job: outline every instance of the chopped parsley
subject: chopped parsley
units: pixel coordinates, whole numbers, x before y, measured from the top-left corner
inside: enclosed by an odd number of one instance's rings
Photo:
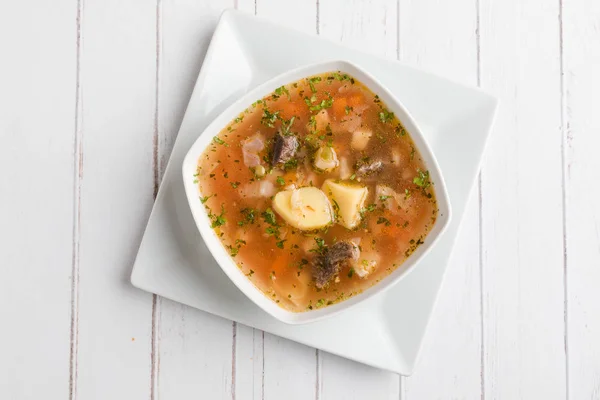
[[[232,182],[230,183],[232,187],[232,188],[236,189],[240,184],[240,182]]]
[[[382,110],[379,114],[380,121],[384,123],[391,122],[394,118],[394,113],[389,111],[385,109],[382,109]]]
[[[298,166],[298,161],[296,158],[292,158],[284,163],[283,165],[283,169],[286,171],[294,169]]]
[[[285,86],[282,86],[274,90],[275,93],[278,97],[282,95],[284,92],[287,96],[289,101],[291,98],[290,94],[288,90]]]
[[[281,131],[284,136],[288,136],[292,134],[292,133],[290,130],[294,122],[296,117],[294,116],[292,116],[289,120],[285,121],[286,120],[282,120],[282,127]]]
[[[345,109],[345,114],[348,115],[352,110],[353,112],[353,107],[349,106],[346,106]]]
[[[384,224],[386,226],[390,226],[391,224],[391,223],[387,218],[380,216],[377,220],[377,224]]]
[[[225,210],[223,205],[221,205],[221,214],[217,216],[209,213],[209,217],[213,219],[212,220],[211,228],[215,228],[220,226],[225,225],[226,221],[225,214]]]
[[[231,256],[234,257],[239,253],[239,247],[234,247],[230,245],[227,246],[229,250]]]
[[[214,196],[214,193],[213,195],[205,196],[200,198],[201,203],[204,204],[208,201],[209,198]]]
[[[429,171],[422,171],[419,169],[417,170],[418,176],[414,177],[413,182],[415,184],[424,190],[428,188],[431,184],[429,177]]]
[[[327,99],[324,99],[318,104],[313,105],[308,108],[312,111],[319,111],[323,109],[332,107],[333,105],[334,99],[331,97]]]
[[[266,210],[261,214],[265,222],[273,226],[277,226],[276,216],[271,208],[269,208]]]
[[[316,253],[320,254],[324,254],[327,248],[324,238],[316,237],[314,238],[317,245],[317,248],[315,248],[308,251]]]
[[[285,185],[285,180],[280,176],[278,176],[276,180],[279,185],[281,186]]]
[[[317,77],[319,76],[310,78],[308,82],[311,90],[314,93],[318,92],[314,85],[315,82],[319,82],[321,81],[321,77]]]
[[[226,146],[226,147],[230,146],[228,144],[217,136],[216,136],[214,137],[213,138],[213,142],[217,144]]]
[[[276,242],[276,246],[281,249],[285,248],[284,247],[284,242],[287,240],[285,239],[281,240],[280,240]]]
[[[350,269],[347,276],[349,277],[347,278],[352,278],[354,274],[354,270],[355,269],[351,268]]]
[[[379,198],[380,201],[384,201],[392,197],[391,195],[380,195]]]
[[[248,273],[247,272],[246,276],[251,277],[254,273],[254,272],[251,268]]]
[[[241,210],[244,219],[243,220],[238,222],[238,225],[243,226],[241,225],[248,224],[253,224],[255,221],[255,212],[257,211],[251,208],[245,208]]]
[[[276,111],[272,113],[266,108],[263,111],[263,115],[261,119],[261,123],[269,127],[273,128],[276,121],[278,120],[279,116],[279,111]]]

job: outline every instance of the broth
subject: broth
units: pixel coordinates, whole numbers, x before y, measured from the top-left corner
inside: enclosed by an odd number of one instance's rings
[[[436,220],[438,210],[433,185],[417,148],[401,123],[369,89],[355,79],[338,71],[314,76],[278,88],[270,95],[255,102],[216,136],[200,157],[195,178],[214,230],[241,270],[263,293],[285,309],[300,312],[326,306],[349,298],[375,284],[395,270],[425,239]]]

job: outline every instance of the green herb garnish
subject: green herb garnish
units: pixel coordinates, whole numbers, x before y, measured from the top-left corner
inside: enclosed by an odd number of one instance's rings
[[[226,221],[225,214],[225,210],[223,205],[221,205],[221,214],[217,216],[212,215],[213,218],[211,226],[213,229],[220,226],[225,225]]]
[[[392,121],[394,117],[394,113],[389,111],[385,109],[383,109],[379,114],[380,121],[384,123],[386,123]]]
[[[429,171],[422,171],[419,169],[417,170],[418,176],[414,177],[413,182],[415,184],[424,190],[428,188],[431,184],[429,177]]]
[[[275,214],[271,208],[269,208],[266,210],[261,214],[265,222],[273,226],[277,226],[277,223]]]
[[[200,198],[201,203],[204,204],[208,201],[209,198],[215,196],[213,195],[215,194],[203,197]]]
[[[228,144],[217,136],[213,137],[213,142],[217,143],[215,144],[223,145],[227,147],[229,146]]]

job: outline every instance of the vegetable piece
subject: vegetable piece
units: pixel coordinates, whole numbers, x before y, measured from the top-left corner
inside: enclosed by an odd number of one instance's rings
[[[324,109],[315,115],[316,129],[318,131],[323,132],[325,131],[328,124],[330,124],[330,119],[328,111]]]
[[[254,173],[256,177],[262,177],[266,174],[266,170],[264,166],[260,165],[259,165],[254,169]]]
[[[260,133],[256,133],[256,134],[242,141],[242,151],[244,160],[244,164],[249,167],[255,167],[260,165],[261,161],[258,155],[258,153],[264,149],[264,139]]]
[[[360,278],[364,278],[371,273],[375,271],[379,262],[380,258],[379,254],[375,253],[370,253],[366,254],[362,254],[359,260],[351,264],[354,271]]]
[[[339,162],[335,150],[331,147],[325,146],[327,147],[320,147],[315,154],[314,163],[315,167],[323,171],[329,171],[335,169],[339,164]]]
[[[341,157],[340,160],[340,166],[339,175],[342,180],[350,179],[352,175],[353,174],[347,158],[345,157]]]
[[[348,229],[354,229],[360,222],[361,218],[360,211],[364,206],[368,193],[369,188],[347,183],[337,182],[331,179],[327,179],[323,184],[322,189],[337,206],[338,220],[337,222]]]
[[[372,131],[365,129],[357,129],[352,133],[351,147],[355,150],[361,151],[365,149],[372,135]]]
[[[328,198],[322,191],[314,187],[304,187],[299,189],[282,191],[276,194],[273,200],[273,209],[291,226],[301,230],[312,230],[322,228],[332,223],[333,217],[333,210]]]

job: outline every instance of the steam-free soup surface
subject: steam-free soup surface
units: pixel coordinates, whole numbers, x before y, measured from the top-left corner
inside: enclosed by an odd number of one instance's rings
[[[435,193],[421,155],[401,123],[372,92],[351,76],[340,72],[333,72],[307,78],[277,89],[270,95],[255,102],[216,136],[199,159],[196,180],[213,228],[243,273],[267,296],[285,309],[300,312],[323,307],[349,298],[378,282],[397,268],[423,242],[436,220],[437,212]]]

